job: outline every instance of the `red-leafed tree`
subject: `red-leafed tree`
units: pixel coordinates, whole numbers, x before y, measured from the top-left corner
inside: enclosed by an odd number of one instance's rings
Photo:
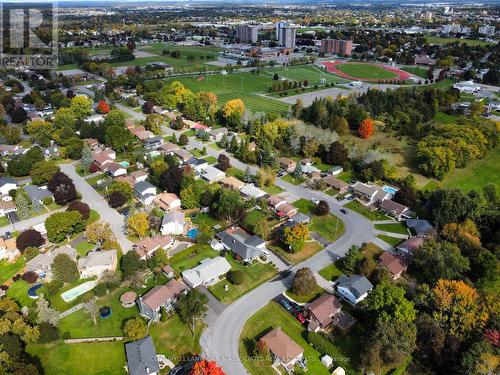
[[[106,114],[110,111],[110,107],[109,106],[104,100],[100,100],[97,106],[96,111],[101,114]]]
[[[193,367],[189,373],[189,375],[225,375],[224,370],[223,372],[222,368],[218,367],[215,361],[208,361],[204,359],[201,360],[195,363]]]
[[[86,220],[88,219],[90,214],[90,210],[89,206],[85,203],[76,200],[71,202],[68,206],[67,211],[77,211],[81,214],[83,219]]]
[[[500,333],[498,330],[494,329],[486,329],[484,332],[484,338],[491,344],[496,347],[499,347],[500,345]]]
[[[16,245],[18,249],[22,252],[29,247],[33,247],[37,248],[45,244],[45,240],[41,234],[37,231],[33,229],[29,229],[24,231],[17,237],[16,241]]]
[[[22,279],[29,283],[30,284],[32,284],[36,282],[38,278],[38,275],[33,271],[27,271],[29,272],[25,272],[22,276]]]
[[[358,132],[361,138],[366,139],[370,138],[373,135],[374,131],[374,123],[372,119],[370,118],[365,118],[361,123],[358,129]]]
[[[77,193],[72,179],[62,172],[56,172],[48,184],[48,189],[53,193],[55,202],[61,205],[65,204],[76,199],[77,197]]]

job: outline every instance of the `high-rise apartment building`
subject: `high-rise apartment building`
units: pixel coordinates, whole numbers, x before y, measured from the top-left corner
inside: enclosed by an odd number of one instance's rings
[[[296,34],[296,29],[294,26],[286,25],[288,26],[284,26],[279,29],[279,43],[282,47],[289,48],[294,48],[295,46]]]
[[[258,39],[258,34],[259,26],[253,25],[239,25],[237,26],[236,27],[236,39],[241,43],[256,43]]]
[[[325,39],[321,40],[320,52],[328,54],[332,54],[345,55],[350,56],[352,52],[352,42],[353,41],[349,40]]]

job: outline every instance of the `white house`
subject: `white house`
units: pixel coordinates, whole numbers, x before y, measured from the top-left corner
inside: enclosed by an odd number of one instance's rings
[[[184,213],[179,211],[172,211],[165,213],[162,220],[161,231],[161,235],[180,235],[184,234],[185,228],[185,220]]]
[[[268,194],[264,191],[260,189],[253,184],[246,184],[240,191],[240,192],[244,197],[249,198],[253,198],[257,199],[262,197]]]
[[[346,276],[344,275],[339,277],[336,281],[336,288],[339,295],[355,305],[363,300],[368,296],[368,292],[372,290],[373,286],[369,280],[364,276],[360,275],[356,275]]]
[[[200,174],[205,170],[206,170],[209,165],[207,161],[203,159],[193,157],[189,159],[186,163],[188,165],[198,174]]]
[[[117,250],[108,250],[106,251],[92,251],[88,253],[86,257],[81,257],[78,261],[77,268],[82,278],[86,278],[95,277],[100,278],[105,271],[113,272],[116,270],[117,264]]]
[[[207,258],[201,261],[199,265],[191,269],[186,270],[182,272],[182,276],[185,282],[190,286],[194,288],[200,285],[204,285],[207,286],[212,285],[221,280],[221,277],[225,275],[231,268],[231,266],[225,257],[218,256],[214,258]]]
[[[134,186],[134,191],[136,198],[140,200],[144,205],[148,205],[152,203],[156,196],[157,192],[157,188],[153,185],[150,183],[146,181],[138,181]]]
[[[15,189],[17,189],[17,182],[15,179],[7,177],[0,177],[0,195],[8,195],[9,191]]]
[[[200,176],[207,181],[207,182],[212,183],[220,181],[226,177],[225,172],[222,171],[212,166],[208,166],[206,169],[201,172]]]
[[[462,93],[469,93],[469,94],[477,92],[481,90],[481,87],[473,82],[474,81],[461,81],[463,82],[458,82],[453,85],[454,88],[459,90]]]
[[[106,168],[108,173],[113,177],[117,177],[122,176],[127,174],[127,169],[121,165],[115,162],[110,162],[112,163],[107,164]]]
[[[87,123],[91,123],[93,122],[97,124],[104,122],[105,118],[103,115],[99,114],[94,114],[96,115],[92,115],[84,119],[84,122]]]

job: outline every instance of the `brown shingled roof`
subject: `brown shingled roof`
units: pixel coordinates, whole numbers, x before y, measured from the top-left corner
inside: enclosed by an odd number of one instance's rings
[[[265,335],[260,339],[262,341],[268,346],[269,350],[283,362],[288,363],[304,352],[303,348],[301,347],[287,335],[279,328],[276,328],[271,331]]]
[[[332,321],[332,317],[340,311],[341,305],[337,298],[333,295],[329,294],[324,294],[318,298],[313,301],[308,307],[309,310],[320,323],[322,327],[328,326]]]
[[[395,256],[388,252],[384,252],[380,255],[379,260],[379,266],[383,267],[390,271],[393,275],[396,275],[400,273],[405,270],[406,270],[407,266],[401,259],[401,258]]]
[[[173,279],[161,286],[156,286],[147,293],[142,297],[142,301],[153,310],[157,309],[167,301],[172,298],[177,297],[183,291],[188,288],[182,281]]]

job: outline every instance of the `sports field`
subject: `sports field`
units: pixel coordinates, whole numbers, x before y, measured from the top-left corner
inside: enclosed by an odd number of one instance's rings
[[[271,77],[264,75],[259,75],[247,73],[237,73],[225,75],[218,74],[216,75],[205,75],[190,77],[176,78],[169,79],[169,81],[179,81],[186,87],[195,92],[205,91],[214,92],[218,97],[219,106],[225,104],[227,101],[238,98],[242,99],[248,109],[255,112],[265,112],[279,114],[289,108],[289,105],[280,101],[258,95],[259,92],[266,92],[272,83]]]
[[[328,83],[332,82],[336,83],[341,82],[345,82],[346,80],[325,70],[321,70],[321,69],[315,66],[309,65],[304,66],[280,67],[276,67],[269,69],[263,69],[260,74],[265,75],[272,77],[276,74],[281,78],[283,78],[294,81],[301,81],[308,80],[310,85],[320,84],[322,79],[325,79]]]
[[[397,75],[387,70],[376,65],[369,64],[351,63],[347,63],[345,64],[340,64],[336,66],[338,70],[352,77],[363,79],[392,79],[397,78]]]
[[[491,43],[479,40],[472,39],[452,38],[447,38],[431,36],[429,36],[425,38],[427,43],[432,44],[439,45],[443,45],[452,43],[459,42],[459,44],[465,44],[472,47],[480,45],[481,46],[485,46],[493,44]]]

